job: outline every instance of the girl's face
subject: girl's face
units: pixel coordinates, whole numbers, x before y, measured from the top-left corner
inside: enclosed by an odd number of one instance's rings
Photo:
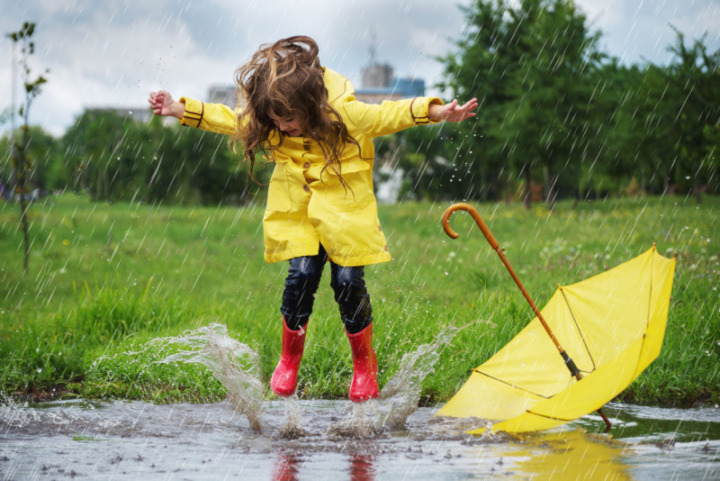
[[[269,116],[277,128],[292,137],[298,137],[302,135],[303,129],[300,120],[295,116],[290,117],[286,118],[277,116],[270,112]]]

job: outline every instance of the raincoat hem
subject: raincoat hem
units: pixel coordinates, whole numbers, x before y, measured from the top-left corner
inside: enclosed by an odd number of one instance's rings
[[[329,259],[334,263],[343,267],[356,267],[377,264],[391,261],[391,255],[387,252],[383,252],[379,254],[378,253],[358,255],[339,255],[328,254]],[[290,260],[297,257],[318,255],[318,248],[313,251],[309,250],[289,250],[277,251],[271,254],[265,253],[264,258],[267,263],[273,263]]]

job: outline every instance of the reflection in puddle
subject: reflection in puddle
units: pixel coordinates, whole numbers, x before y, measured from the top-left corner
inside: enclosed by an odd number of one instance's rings
[[[272,481],[298,481],[302,479],[311,479],[304,473],[302,468],[306,461],[305,457],[295,454],[280,453],[276,458],[272,473]],[[371,455],[353,455],[349,457],[348,468],[345,470],[340,469],[338,473],[338,478],[341,479],[340,472],[347,471],[347,478],[351,481],[375,481],[375,476],[374,457]]]
[[[290,454],[280,453],[277,458],[274,466],[272,479],[276,481],[295,481],[299,479],[300,467],[302,463],[302,458],[295,454]]]
[[[580,430],[540,433],[522,441],[525,448],[519,452],[524,459],[516,465],[518,473],[524,473],[533,479],[593,479],[623,481],[633,479],[629,469],[621,460],[627,445],[606,436],[588,434]]]

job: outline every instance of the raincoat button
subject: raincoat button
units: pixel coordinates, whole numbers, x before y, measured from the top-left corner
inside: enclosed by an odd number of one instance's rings
[[[303,168],[307,170],[308,169],[310,168],[310,162],[306,162],[303,164]]]
[[[309,185],[305,184],[304,183],[303,188],[307,193],[308,191],[309,193],[310,189]]]

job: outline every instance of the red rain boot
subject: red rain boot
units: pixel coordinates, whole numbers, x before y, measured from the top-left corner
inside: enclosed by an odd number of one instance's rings
[[[279,396],[285,397],[290,396],[295,392],[297,384],[297,377],[300,364],[303,355],[307,324],[296,331],[290,330],[283,317],[282,350],[280,359],[272,377],[270,385],[272,390]]]
[[[355,334],[347,334],[351,346],[353,361],[353,377],[349,393],[350,400],[354,402],[361,402],[378,397],[379,391],[377,377],[378,370],[376,354],[372,347],[372,323],[363,330]]]

